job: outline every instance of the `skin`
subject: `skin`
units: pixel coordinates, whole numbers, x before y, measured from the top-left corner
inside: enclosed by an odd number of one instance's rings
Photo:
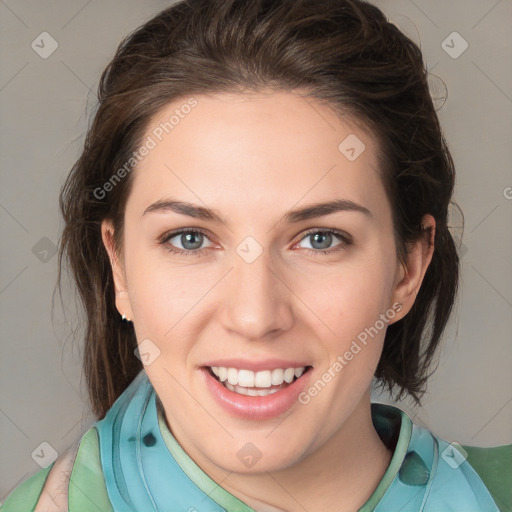
[[[61,512],[68,509],[68,491],[69,481],[79,444],[75,444],[59,456],[55,462],[47,478],[34,512]]]
[[[411,309],[432,255],[435,220],[426,214],[422,225],[432,227],[430,243],[426,238],[411,246],[406,266],[397,260],[390,205],[378,172],[377,143],[372,134],[344,117],[336,116],[327,106],[297,93],[271,91],[257,94],[227,93],[195,96],[199,104],[144,158],[133,172],[134,184],[126,205],[123,253],[117,256],[112,247],[112,225],[104,220],[101,233],[113,267],[118,311],[132,320],[139,343],[148,337],[161,353],[145,370],[163,404],[168,427],[189,456],[216,482],[257,511],[352,511],[364,504],[382,478],[392,455],[374,430],[370,410],[370,385],[382,351],[385,329],[380,331],[307,406],[297,403],[282,416],[263,421],[243,420],[230,416],[214,401],[197,368],[214,358],[238,357],[256,360],[279,358],[307,361],[313,366],[309,382],[314,383],[350,346],[352,341],[397,302],[403,305],[390,324],[404,316]],[[369,209],[371,216],[355,211],[342,211],[290,225],[280,220],[290,210],[334,199],[348,199]],[[150,204],[169,197],[214,209],[228,222],[227,226],[169,211],[142,214]],[[191,228],[203,231],[207,237],[195,236],[203,251],[198,255],[171,254],[167,247],[186,248],[184,238],[176,235],[162,245],[157,240],[168,231]],[[351,133],[365,143],[365,151],[354,161],[349,161],[337,147]],[[336,236],[316,247],[314,237],[304,234],[314,228],[322,232],[335,228],[349,234],[354,242],[346,247]],[[236,253],[237,246],[249,235],[264,249],[250,265]],[[245,467],[236,454],[249,441],[263,454],[252,468]],[[149,124],[146,137],[187,100],[171,102]],[[318,251],[337,247],[343,249],[323,255]]]

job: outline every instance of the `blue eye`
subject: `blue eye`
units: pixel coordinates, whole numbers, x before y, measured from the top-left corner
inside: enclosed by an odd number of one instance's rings
[[[162,244],[167,244],[167,250],[175,254],[194,255],[202,254],[207,248],[196,250],[202,245],[204,238],[209,239],[202,231],[189,229],[191,230],[183,230],[168,234],[164,234],[162,238],[158,241]],[[168,242],[176,237],[184,248],[183,249],[177,248],[172,244],[168,244]]]
[[[209,240],[208,236],[201,230],[191,229],[184,229],[182,230],[164,234],[158,241],[160,244],[165,245],[167,250],[172,253],[180,255],[195,256],[203,254],[210,246],[201,248],[205,239]],[[298,243],[309,238],[311,240],[312,248],[304,248],[310,253],[316,255],[321,255],[343,250],[349,247],[353,242],[352,237],[346,233],[336,230],[327,230],[315,229],[308,232],[304,235]],[[182,250],[169,242],[176,238],[183,248]],[[329,247],[337,238],[340,242],[333,247]]]
[[[315,229],[317,230],[312,230],[305,234],[301,241],[308,239],[312,240],[311,245],[313,245],[313,249],[305,248],[311,253],[315,255],[322,254],[326,254],[346,249],[353,243],[352,238],[347,234],[337,230],[323,230]],[[340,243],[330,248],[329,247],[335,239],[340,240]],[[318,245],[322,247],[314,247],[314,245]]]

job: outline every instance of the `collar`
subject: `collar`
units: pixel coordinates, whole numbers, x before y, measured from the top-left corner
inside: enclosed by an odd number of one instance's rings
[[[172,503],[172,510],[200,510],[204,512],[254,512],[251,508],[229,493],[205,474],[183,450],[167,427],[162,407],[154,389],[143,369],[112,406],[103,419],[96,422],[101,464],[109,499],[115,512],[131,512],[135,510],[165,512]],[[393,450],[393,456],[385,473],[371,496],[358,512],[386,512],[394,510],[430,512],[440,510],[481,510],[498,511],[488,491],[469,464],[457,455],[450,444],[434,435],[429,430],[414,424],[404,411],[389,405],[373,403],[371,409],[373,425],[384,443]]]
[[[372,494],[358,512],[368,512],[373,511],[387,491],[399,473],[402,478],[411,480],[411,476],[416,470],[415,464],[408,463],[404,464],[412,435],[413,425],[411,420],[407,414],[396,407],[379,403],[371,403],[372,420],[375,428],[384,444],[393,451],[393,455],[386,471]],[[159,429],[167,448],[182,470],[193,481],[196,486],[205,492],[215,501],[227,510],[232,511],[254,512],[253,510],[220,486],[201,470],[181,447],[168,428],[165,418],[164,409],[160,399],[156,396],[156,403]]]

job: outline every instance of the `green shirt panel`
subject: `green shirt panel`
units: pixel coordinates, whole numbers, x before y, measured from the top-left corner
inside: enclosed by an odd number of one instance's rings
[[[50,471],[54,464],[54,462],[46,468],[40,470],[16,487],[8,496],[4,503],[0,507],[0,512],[19,512],[24,511],[29,512],[33,512],[36,506]]]
[[[462,445],[462,447],[467,453],[467,461],[477,473],[487,488],[499,508],[503,512],[508,512],[512,511],[512,444],[494,447],[479,447]]]
[[[97,512],[113,512],[113,508],[109,500],[102,471],[97,431],[93,426],[82,437],[69,480],[68,493],[69,511],[74,512],[89,510]],[[10,493],[6,500],[0,507],[0,512],[33,512],[40,497],[48,476],[55,462],[49,466],[40,470],[18,486]]]
[[[99,512],[113,512],[106,488],[101,465],[97,430],[93,426],[82,437],[69,482],[69,506],[71,512],[93,509]],[[512,445],[487,448],[467,446],[461,446],[467,453],[467,461],[475,470],[486,486],[502,512],[512,511]],[[231,512],[254,512],[252,509],[220,486],[198,467],[177,442],[167,427],[161,407],[158,407],[158,424],[167,448],[176,461],[191,480],[220,505]],[[0,512],[18,512],[22,511],[33,512],[54,463],[45,468],[40,470],[16,487],[0,507]],[[400,467],[409,444],[412,424],[404,414],[397,444],[389,467],[370,498],[361,508],[359,512],[371,512],[381,499]]]

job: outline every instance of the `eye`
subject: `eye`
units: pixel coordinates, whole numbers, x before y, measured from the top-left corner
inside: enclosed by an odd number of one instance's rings
[[[306,248],[309,252],[315,255],[322,254],[326,254],[339,251],[346,249],[353,244],[352,237],[346,233],[336,230],[325,230],[315,229],[307,232],[301,240],[301,242],[305,240],[311,240],[310,244],[312,248]],[[341,242],[333,247],[329,248],[336,239],[337,239]]]
[[[168,251],[176,254],[189,255],[198,255],[207,250],[207,247],[199,249],[203,243],[205,239],[209,240],[206,234],[199,230],[186,229],[170,233],[166,233],[158,240],[160,244],[165,245]],[[176,247],[175,244],[181,244],[182,248]],[[169,243],[176,238],[176,242],[172,243]]]
[[[184,229],[170,233],[166,233],[159,238],[158,242],[166,247],[169,252],[181,255],[195,256],[203,254],[210,246],[201,248],[205,239],[209,240],[208,236],[201,230],[193,229]],[[353,242],[352,237],[346,233],[336,230],[326,230],[317,229],[308,231],[302,238],[299,243],[305,240],[311,240],[311,248],[304,248],[309,252],[315,255],[331,253],[347,249]],[[330,247],[336,240],[340,242],[333,247]],[[180,244],[182,248],[176,246],[176,244]],[[176,238],[176,242],[170,242]]]

